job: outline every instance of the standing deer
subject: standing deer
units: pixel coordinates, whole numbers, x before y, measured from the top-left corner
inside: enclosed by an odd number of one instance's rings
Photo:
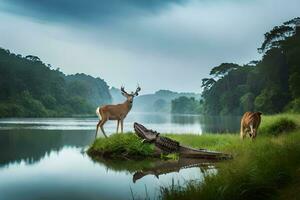
[[[96,127],[96,131],[95,138],[97,138],[97,135],[99,127],[100,126],[102,132],[105,137],[107,137],[103,128],[103,126],[107,121],[108,120],[117,120],[117,128],[116,132],[118,133],[119,125],[121,121],[121,133],[123,133],[123,122],[127,115],[130,110],[131,110],[134,97],[138,96],[138,92],[142,89],[138,86],[135,92],[131,92],[130,94],[125,91],[124,87],[121,87],[121,93],[125,98],[126,96],[126,100],[125,102],[121,104],[111,105],[106,105],[99,107],[96,109],[96,113],[99,117],[99,121]]]

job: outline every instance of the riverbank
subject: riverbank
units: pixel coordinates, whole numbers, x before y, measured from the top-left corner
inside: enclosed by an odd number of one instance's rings
[[[109,158],[121,158],[125,156],[128,157],[146,157],[155,154],[154,145],[146,143],[142,144],[140,139],[134,133],[127,133],[125,134],[114,134],[107,138],[99,138],[89,147],[88,153],[94,156],[101,156]],[[227,153],[231,153],[235,154],[235,146],[240,145],[241,141],[238,133],[206,133],[201,135],[189,134],[162,134],[162,135],[178,141],[182,144],[196,148],[203,148],[211,150],[224,151]],[[294,114],[278,114],[280,115],[263,116],[261,125],[259,129],[258,139],[272,139],[269,137],[279,135],[293,131],[300,127],[300,115]],[[250,142],[247,139],[244,143]]]
[[[232,154],[234,160],[217,163],[218,173],[215,175],[206,175],[204,183],[196,182],[190,182],[184,187],[177,185],[173,185],[169,187],[161,188],[161,199],[193,199],[197,198],[206,199],[264,199],[273,197],[278,195],[282,200],[288,195],[290,199],[296,194],[295,190],[299,189],[300,153],[300,115],[284,114],[269,116],[263,116],[257,139],[253,142],[248,138],[242,142],[237,133],[192,135],[193,134],[165,134],[163,135],[176,140],[185,145],[197,148],[202,148],[219,151]],[[149,144],[142,144],[139,139],[133,134],[120,134],[109,137],[108,139],[102,138],[96,140],[89,150],[94,155],[101,156],[105,156],[117,158],[121,156],[131,157],[132,156],[140,158],[151,156],[154,150],[153,146]]]
[[[195,147],[199,146],[210,149],[226,151],[234,156],[233,160],[220,163],[217,163],[218,173],[214,175],[207,175],[204,182],[188,182],[187,186],[173,185],[169,187],[161,188],[161,198],[166,199],[250,199],[298,199],[300,188],[300,115],[294,115],[284,114],[272,116],[264,116],[262,120],[262,125],[257,139],[252,143],[249,139],[242,142],[236,135],[229,134],[219,135],[204,135],[199,139],[193,136],[187,137],[180,135],[168,135],[175,139],[179,140],[183,143],[188,143]]]

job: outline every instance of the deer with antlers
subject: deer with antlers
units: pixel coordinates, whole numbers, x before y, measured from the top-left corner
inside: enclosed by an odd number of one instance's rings
[[[123,133],[123,122],[132,107],[134,97],[138,96],[138,92],[142,89],[138,86],[135,92],[131,92],[130,94],[126,92],[123,86],[121,88],[121,93],[125,98],[126,96],[126,101],[121,104],[111,105],[105,105],[96,109],[96,113],[99,117],[99,121],[96,127],[96,131],[95,138],[97,138],[97,133],[100,126],[102,132],[105,137],[107,137],[104,130],[103,125],[109,120],[117,120],[117,128],[116,133],[118,133],[119,125],[121,122],[121,133]]]

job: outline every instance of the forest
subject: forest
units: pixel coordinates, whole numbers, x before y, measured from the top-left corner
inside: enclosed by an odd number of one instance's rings
[[[300,112],[300,28],[299,26],[300,18],[295,18],[275,27],[264,35],[264,41],[257,51],[262,54],[262,59],[257,61],[252,61],[242,66],[234,63],[223,63],[211,69],[210,73],[210,77],[202,79],[203,97],[202,113],[210,115],[239,115],[246,111],[260,111],[266,114],[273,114],[283,112]]]
[[[10,52],[10,50],[0,49],[0,117],[51,117],[70,116],[94,113],[94,108],[100,104],[109,103],[112,101],[108,86],[105,81],[99,78],[94,78],[84,74],[66,75],[59,70],[59,68],[55,69],[49,64],[43,63],[37,56],[29,55],[24,57]]]

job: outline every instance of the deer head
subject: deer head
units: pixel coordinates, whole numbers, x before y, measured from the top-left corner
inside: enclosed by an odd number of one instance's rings
[[[126,92],[124,87],[122,85],[121,90],[121,92],[123,96],[127,98],[127,102],[128,100],[131,104],[133,101],[134,97],[139,95],[138,92],[142,89],[138,86],[135,92],[128,93]]]

